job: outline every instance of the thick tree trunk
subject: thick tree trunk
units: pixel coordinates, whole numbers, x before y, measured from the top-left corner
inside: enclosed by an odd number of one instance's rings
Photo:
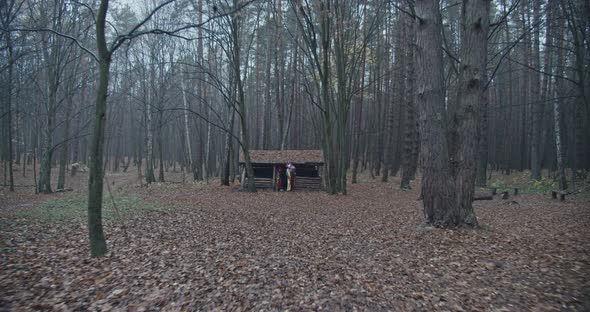
[[[489,14],[490,0],[472,0],[463,2],[461,40],[461,65],[459,73],[459,87],[457,101],[457,108],[452,119],[453,132],[456,136],[452,143],[457,144],[452,149],[452,171],[455,175],[455,205],[453,214],[455,219],[453,226],[468,227],[477,227],[478,223],[472,206],[477,166],[476,162],[480,135],[480,114],[483,104],[486,81],[487,39],[489,24]]]
[[[420,112],[421,158],[423,168],[422,193],[426,222],[439,227],[477,227],[478,225],[472,206],[476,168],[475,162],[479,135],[479,114],[485,77],[489,4],[489,0],[482,0],[463,2],[461,59],[462,63],[459,80],[459,91],[452,121],[453,130],[451,156],[449,160],[449,149],[447,145],[447,123],[444,98],[444,73],[442,53],[442,27],[439,2],[435,0],[416,1],[417,26],[417,65],[418,87],[417,101]]]
[[[455,222],[449,214],[454,208],[454,185],[449,179],[451,172],[449,165],[447,141],[447,124],[444,97],[444,76],[441,31],[442,27],[439,4],[439,0],[417,0],[416,5],[416,42],[417,62],[416,66],[417,80],[417,96],[416,100],[419,111],[421,142],[422,180],[422,194],[426,223],[438,226],[450,226]]]

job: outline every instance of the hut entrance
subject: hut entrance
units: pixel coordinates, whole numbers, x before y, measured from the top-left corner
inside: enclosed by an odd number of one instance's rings
[[[321,150],[252,150],[250,153],[251,160],[254,171],[256,188],[268,188],[277,189],[277,180],[279,179],[277,170],[280,166],[284,167],[287,163],[291,163],[296,167],[295,190],[300,189],[322,189],[322,182],[321,171],[324,164],[323,159],[323,154]],[[242,154],[240,154],[240,161],[241,183],[245,188],[248,180],[245,168],[245,161]]]

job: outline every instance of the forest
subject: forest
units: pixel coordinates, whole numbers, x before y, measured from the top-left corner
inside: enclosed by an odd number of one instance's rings
[[[526,310],[536,307],[590,310],[588,238],[590,175],[590,2],[583,0],[0,0],[0,259],[1,308],[35,310],[59,307],[71,309],[185,310],[284,309],[445,310],[463,308]],[[309,167],[298,166],[302,185],[315,187],[316,175],[320,192],[299,189],[296,175],[293,193],[273,192],[261,187],[261,155],[281,155],[264,174],[275,191],[277,167],[308,157],[320,155]],[[134,264],[149,258],[149,276],[132,285],[129,279],[142,274]],[[486,280],[493,289],[466,284],[471,272]],[[97,270],[94,282],[74,278],[88,266]],[[527,295],[504,289],[508,276],[518,276],[523,280],[511,285]],[[67,273],[56,273],[53,262],[57,257]],[[71,283],[86,290],[72,294]],[[392,282],[387,274],[406,277]],[[277,269],[289,283],[282,285]],[[431,272],[433,258],[441,261]]]

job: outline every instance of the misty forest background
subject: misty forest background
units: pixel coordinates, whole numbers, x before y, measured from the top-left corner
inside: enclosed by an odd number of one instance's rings
[[[408,187],[420,166],[420,120],[426,119],[416,102],[421,83],[417,68],[416,10],[414,1],[202,1],[146,1],[130,4],[114,0],[104,12],[96,1],[32,0],[1,0],[0,89],[1,106],[0,149],[4,186],[13,188],[13,175],[27,175],[27,167],[36,166],[35,189],[45,193],[64,188],[66,180],[91,163],[93,131],[97,129],[95,104],[101,81],[101,66],[109,60],[110,71],[102,163],[98,167],[111,172],[135,170],[142,184],[165,180],[168,170],[186,172],[187,179],[204,180],[220,177],[223,184],[230,184],[238,174],[238,156],[241,149],[323,149],[326,159],[326,188],[331,193],[346,193],[346,182],[356,183],[360,172],[387,181],[389,176],[402,175],[402,187]],[[575,187],[575,178],[585,179],[590,163],[589,55],[590,6],[587,1],[502,0],[490,2],[483,99],[479,108],[479,142],[477,146],[477,185],[486,185],[491,171],[504,172],[530,170],[531,180],[559,177],[560,188]],[[444,108],[450,115],[461,88],[461,15],[462,2],[444,0],[440,2]],[[97,45],[97,25],[103,26],[106,51]],[[51,168],[59,168],[57,185],[51,184]],[[22,172],[13,171],[13,164],[21,165]],[[100,25],[100,14],[107,18]]]

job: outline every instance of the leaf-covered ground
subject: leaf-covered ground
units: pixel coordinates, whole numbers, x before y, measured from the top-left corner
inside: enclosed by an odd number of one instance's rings
[[[133,174],[108,176],[114,196],[106,210],[105,228],[110,250],[108,257],[89,259],[82,191],[45,195],[33,195],[31,190],[20,188],[15,195],[2,190],[0,202],[0,310],[119,310],[123,311],[232,310],[394,310],[515,311],[590,310],[590,199],[581,196],[568,198],[565,202],[552,201],[548,195],[520,195],[509,199],[476,202],[476,214],[483,227],[479,230],[441,230],[420,226],[423,217],[417,191],[400,191],[396,180],[390,183],[368,182],[349,186],[349,196],[332,196],[319,192],[260,192],[252,194],[217,186],[217,180],[209,184],[154,184],[147,189],[135,186]],[[74,209],[81,206],[77,214],[57,213],[61,209]],[[83,174],[72,185],[84,190]]]

